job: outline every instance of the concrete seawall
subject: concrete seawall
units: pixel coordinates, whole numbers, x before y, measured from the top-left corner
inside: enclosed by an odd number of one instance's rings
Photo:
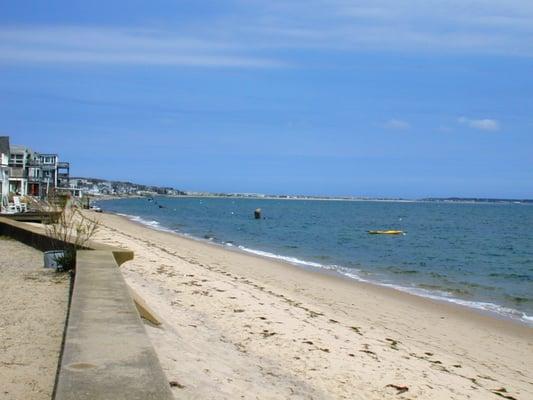
[[[55,400],[111,399],[122,400],[163,399],[172,398],[167,380],[159,364],[157,357],[131,298],[125,283],[111,253],[107,251],[77,251],[77,268],[62,359],[55,396]]]
[[[72,245],[69,243],[65,243],[59,240],[51,238],[47,236],[45,230],[37,226],[30,225],[5,218],[0,217],[0,235],[8,236],[37,249],[43,251],[61,249]],[[110,251],[113,255],[118,265],[120,265],[124,262],[133,259],[134,253],[128,249],[118,248],[90,241],[83,247],[88,250],[103,250]]]
[[[173,398],[166,378],[118,266],[124,262],[133,258],[133,252],[127,249],[120,249],[91,242],[86,245],[87,250],[81,250],[77,252],[76,272],[60,364],[58,372],[54,399],[59,400],[123,400],[165,400]],[[50,239],[41,228],[5,219],[0,217],[0,235],[8,236],[42,251],[63,248],[70,244]]]

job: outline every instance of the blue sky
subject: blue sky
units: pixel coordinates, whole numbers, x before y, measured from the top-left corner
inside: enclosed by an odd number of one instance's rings
[[[40,151],[54,151],[72,163],[72,174],[174,186],[182,189],[215,191],[418,197],[423,196],[469,196],[533,198],[533,1],[422,0],[194,1],[0,1],[0,133],[9,135],[13,143],[26,144]]]

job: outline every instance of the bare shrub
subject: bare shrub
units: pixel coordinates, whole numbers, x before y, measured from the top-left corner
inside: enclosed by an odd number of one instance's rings
[[[48,225],[46,229],[47,236],[51,239],[53,247],[57,247],[60,242],[62,248],[57,250],[64,250],[64,256],[56,258],[56,262],[60,265],[60,271],[67,271],[75,269],[76,251],[80,249],[84,249],[86,245],[96,233],[99,228],[99,221],[85,217],[77,208],[72,208],[65,205],[62,210],[56,223]]]

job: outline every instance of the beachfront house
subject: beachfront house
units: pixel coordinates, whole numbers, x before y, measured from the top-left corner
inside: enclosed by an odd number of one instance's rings
[[[58,187],[58,175],[57,170],[58,162],[58,158],[57,154],[39,154],[36,158],[37,163],[36,166],[36,171],[38,171],[40,176],[38,178],[36,177],[35,185],[38,186],[38,190],[33,190],[35,191],[31,194],[35,196],[39,195],[40,196],[48,194],[52,188]]]
[[[61,188],[69,188],[70,186],[70,163],[68,162],[64,162],[58,161],[57,166],[57,186]]]
[[[24,146],[15,145],[11,145],[10,149],[9,168],[9,192],[22,196],[27,195],[28,183],[28,170],[33,153],[32,150]]]
[[[9,136],[0,136],[0,200],[2,205],[4,200],[8,196],[9,192],[9,161],[10,155]]]
[[[51,190],[61,189],[70,190],[69,185],[69,176],[70,164],[67,162],[60,162],[57,154],[35,152],[31,149],[25,146],[13,145],[9,146],[9,137],[2,137],[7,139],[8,153],[8,193],[18,194],[23,196],[28,195],[42,198],[48,195]]]
[[[44,197],[53,189],[65,189],[69,190],[69,174],[70,164],[67,162],[60,162],[58,154],[44,153],[35,153],[30,164],[28,172],[29,181],[28,186],[28,194],[33,196]]]

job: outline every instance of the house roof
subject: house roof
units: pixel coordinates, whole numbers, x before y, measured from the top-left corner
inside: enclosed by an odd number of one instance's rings
[[[0,153],[6,154],[9,155],[10,153],[9,136],[0,136]]]

